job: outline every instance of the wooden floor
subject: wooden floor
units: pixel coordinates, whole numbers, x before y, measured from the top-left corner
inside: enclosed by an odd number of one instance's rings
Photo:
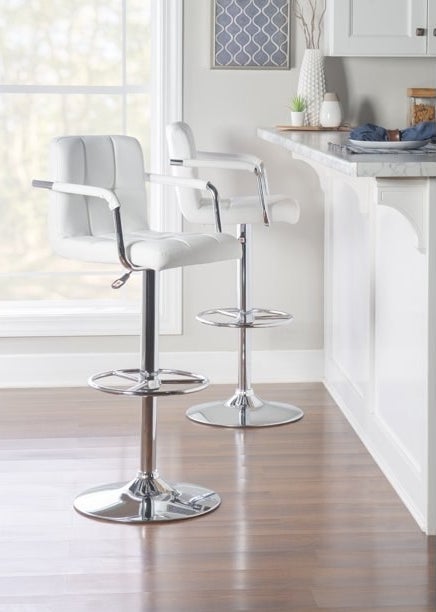
[[[0,391],[0,478],[2,494],[0,508],[0,612],[129,612],[230,611],[236,610],[413,612],[436,611],[436,540],[423,535],[403,505],[321,385],[259,385],[256,390],[271,399],[294,402],[305,410],[305,418],[296,424],[247,431],[218,428],[192,423],[183,416],[189,403],[228,396],[232,387],[213,387],[199,395],[161,400],[158,424],[158,468],[166,480],[194,482],[214,489],[222,495],[222,505],[215,512],[193,520],[139,527],[106,523],[85,518],[72,509],[73,496],[90,486],[132,478],[137,470],[139,405],[136,399],[115,397],[86,389]]]

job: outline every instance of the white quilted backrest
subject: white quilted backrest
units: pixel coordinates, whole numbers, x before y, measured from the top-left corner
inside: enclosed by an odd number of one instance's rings
[[[171,160],[178,160],[195,159],[197,155],[197,151],[193,134],[189,125],[183,122],[175,122],[167,126],[166,132],[169,156]],[[198,190],[183,188],[176,188],[178,203],[184,217],[193,222],[197,221],[196,212],[201,206],[201,194]],[[199,177],[197,169],[174,165],[171,173],[175,176],[195,178]]]
[[[113,189],[116,193],[121,204],[121,214],[124,232],[130,232],[147,228],[146,197],[144,178],[144,165],[141,147],[136,139],[126,136],[65,136],[52,140],[50,153],[51,177],[53,181],[84,184]],[[98,198],[52,192],[49,217],[50,238],[55,250],[57,240],[79,236],[100,236],[114,232],[114,227],[112,215],[105,201]]]

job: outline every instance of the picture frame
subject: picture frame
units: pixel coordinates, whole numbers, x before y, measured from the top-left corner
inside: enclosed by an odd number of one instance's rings
[[[212,53],[211,68],[216,69],[275,69],[288,70],[290,66],[290,22],[291,0],[212,0]]]

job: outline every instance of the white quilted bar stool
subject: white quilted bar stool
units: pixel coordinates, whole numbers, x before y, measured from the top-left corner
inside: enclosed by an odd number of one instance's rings
[[[208,383],[207,378],[185,371],[160,369],[158,365],[158,286],[159,272],[165,269],[237,258],[241,256],[240,242],[232,236],[221,233],[217,193],[211,184],[198,180],[186,180],[145,173],[141,147],[136,139],[125,136],[66,136],[54,140],[51,147],[53,182],[34,180],[33,186],[51,189],[50,220],[51,242],[56,253],[67,258],[100,263],[121,263],[127,272],[113,284],[114,288],[122,286],[132,272],[142,273],[142,322],[139,369],[118,369],[90,376],[89,385],[104,392],[141,398],[142,417],[139,472],[130,482],[103,485],[86,491],[75,499],[74,506],[80,513],[95,518],[128,523],[142,523],[190,518],[212,511],[220,504],[220,498],[215,492],[204,487],[188,483],[169,484],[159,476],[156,467],[156,404],[158,396],[190,393],[204,389]],[[212,192],[218,229],[216,233],[163,233],[150,230],[147,224],[145,181],[173,184],[183,184],[195,189]]]
[[[269,225],[270,221],[296,224],[299,218],[299,206],[296,201],[281,195],[269,195],[266,174],[262,161],[255,156],[201,151],[197,151],[191,127],[183,122],[176,122],[167,126],[167,138],[169,154],[174,176],[194,179],[198,177],[198,168],[215,168],[250,171],[256,176],[258,195],[233,197],[220,200],[221,219],[224,224],[236,224],[239,238],[242,244],[243,255],[238,264],[238,303],[236,307],[211,309],[198,314],[197,320],[209,325],[239,329],[238,385],[233,396],[226,400],[193,406],[186,412],[189,418],[199,423],[227,427],[261,427],[279,425],[296,421],[303,417],[302,409],[292,405],[265,400],[256,395],[251,384],[249,330],[253,328],[271,327],[289,323],[293,317],[285,312],[251,307],[250,281],[251,277],[250,261],[251,257],[251,224]],[[211,222],[213,212],[210,204],[197,192],[190,190],[189,198],[186,189],[176,188],[182,213],[189,222],[206,224]]]

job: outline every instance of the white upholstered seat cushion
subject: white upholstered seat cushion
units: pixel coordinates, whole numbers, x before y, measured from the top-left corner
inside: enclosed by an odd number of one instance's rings
[[[224,199],[220,199],[221,220],[223,224],[262,224],[264,220],[258,196],[238,196]],[[269,195],[265,197],[269,215],[271,222],[282,222],[292,224],[298,223],[300,213],[300,207],[296,201],[280,194],[276,195]],[[208,200],[202,199],[200,207],[191,216],[190,221],[204,223],[213,223],[213,208]]]
[[[241,246],[237,239],[229,234],[219,233],[173,233],[157,232],[150,230],[144,230],[124,235],[127,256],[134,265],[158,271],[173,268],[239,258],[241,254]],[[76,236],[57,241],[57,253],[67,258],[90,262],[105,263],[119,263],[115,234],[110,233],[97,236]]]

